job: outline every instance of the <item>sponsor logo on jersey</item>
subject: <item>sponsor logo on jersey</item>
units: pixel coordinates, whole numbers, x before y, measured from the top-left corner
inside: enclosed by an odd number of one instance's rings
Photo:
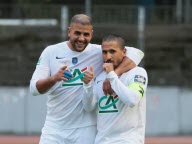
[[[134,82],[137,82],[143,84],[144,86],[146,82],[146,78],[144,76],[136,75],[135,74]]]
[[[118,95],[114,95],[116,96],[102,96],[99,100],[98,106],[99,108],[99,113],[111,113],[118,112],[118,110],[116,104],[119,100],[119,99]]]
[[[70,71],[73,75],[73,78],[69,80],[65,81],[64,82],[62,85],[63,86],[76,86],[83,85],[83,77],[87,69],[87,67],[84,68],[80,70],[79,69],[75,69]]]

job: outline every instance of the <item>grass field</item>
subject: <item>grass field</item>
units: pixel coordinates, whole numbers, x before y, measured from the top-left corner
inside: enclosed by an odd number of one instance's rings
[[[192,144],[192,135],[191,137],[187,136],[189,137],[147,137],[146,140],[145,144]],[[39,136],[0,136],[0,144],[38,144],[39,138]]]

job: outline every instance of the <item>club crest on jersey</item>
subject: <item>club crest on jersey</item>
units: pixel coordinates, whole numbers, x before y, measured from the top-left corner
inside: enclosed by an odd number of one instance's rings
[[[136,75],[135,74],[134,82],[137,82],[143,84],[144,86],[146,82],[146,78],[144,76]]]
[[[73,78],[66,81],[63,81],[65,82],[61,85],[64,86],[76,86],[83,85],[83,78],[85,73],[87,69],[87,67],[84,68],[80,70],[78,69],[71,70],[71,74],[73,74]]]
[[[116,104],[119,100],[119,98],[116,94],[115,96],[102,96],[99,100],[98,106],[99,108],[99,113],[111,113],[118,112],[118,110]]]
[[[77,57],[73,57],[72,60],[72,62],[74,65],[78,63],[78,58]]]

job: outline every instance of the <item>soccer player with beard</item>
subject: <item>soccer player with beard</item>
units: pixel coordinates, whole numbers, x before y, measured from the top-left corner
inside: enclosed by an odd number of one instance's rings
[[[49,46],[45,48],[40,57],[37,63],[37,65],[30,82],[30,91],[34,96],[39,95],[45,94],[48,96],[47,105],[47,113],[45,123],[42,132],[40,140],[40,144],[93,144],[95,139],[96,131],[96,117],[95,113],[86,112],[83,108],[82,100],[83,96],[83,87],[84,75],[90,65],[94,66],[94,75],[91,75],[91,78],[98,75],[102,70],[102,51],[100,45],[92,44],[90,42],[92,38],[93,34],[93,29],[92,22],[91,18],[83,14],[79,14],[72,17],[70,25],[68,29],[68,34],[69,40],[53,45]],[[115,71],[117,74],[121,74],[126,71],[130,69],[135,65],[131,60],[136,59],[138,64],[143,57],[143,52],[134,48],[127,47],[128,51],[126,54],[127,57]],[[111,91],[108,85],[103,88],[108,91],[106,93]]]
[[[92,78],[94,67],[92,66],[86,73],[84,79],[85,79],[83,103],[84,109],[89,112],[96,110],[97,116],[97,133],[96,138],[94,144],[144,144],[145,132],[146,103],[146,92],[148,81],[148,77],[145,69],[137,66],[122,74],[118,76],[113,70],[118,67],[122,60],[125,55],[126,50],[125,47],[125,43],[123,38],[115,35],[109,35],[104,37],[102,43],[102,47],[103,59],[105,63],[103,65],[103,72],[97,76],[94,82]],[[105,95],[102,89],[103,82],[106,78],[109,79],[112,88],[114,93],[110,95]]]

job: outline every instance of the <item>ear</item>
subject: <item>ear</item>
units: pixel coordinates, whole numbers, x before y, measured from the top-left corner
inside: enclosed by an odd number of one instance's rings
[[[92,30],[91,37],[92,39],[94,32],[94,30]]]
[[[70,27],[68,27],[68,38],[70,35]]]
[[[126,53],[127,49],[125,47],[123,50],[123,55],[126,56]]]

